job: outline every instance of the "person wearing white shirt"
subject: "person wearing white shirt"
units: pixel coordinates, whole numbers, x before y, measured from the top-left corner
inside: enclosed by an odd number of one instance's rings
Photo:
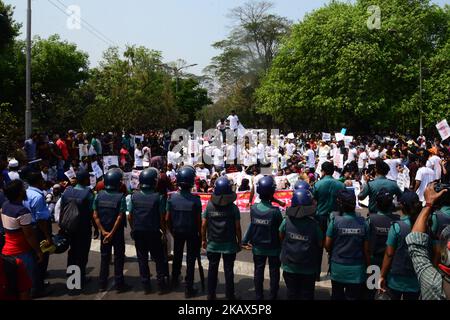
[[[428,160],[426,166],[434,171],[435,178],[433,179],[436,181],[441,179],[442,174],[441,159],[440,157],[436,155],[432,155]]]
[[[347,162],[349,163],[356,160],[357,156],[357,152],[356,148],[352,145],[351,145],[348,152],[348,158]]]
[[[399,155],[395,155],[395,158],[391,159],[385,159],[384,162],[387,163],[390,169],[390,170],[386,176],[386,178],[393,181],[397,181],[398,177],[398,171],[397,167],[401,164],[402,160],[396,157]]]
[[[170,150],[167,155],[167,159],[168,163],[172,164],[175,168],[176,167],[178,163],[181,159],[180,160],[181,154],[178,152],[176,152],[172,151],[174,147],[174,145],[173,144],[171,149],[170,147],[171,152]]]
[[[8,165],[9,173],[8,171],[8,176],[11,181],[16,180],[20,180],[20,176],[18,172],[19,166],[19,162],[15,159],[13,159],[9,161]]]
[[[235,164],[236,160],[236,144],[232,143],[234,144],[227,144],[226,149],[226,162],[228,165]]]
[[[143,156],[143,164],[144,168],[148,168],[150,166],[151,154],[151,148],[146,145],[142,148]]]
[[[134,152],[134,160],[135,168],[138,170],[143,170],[143,160],[144,156],[142,150],[142,146],[139,142]]]
[[[425,201],[424,194],[425,190],[429,183],[433,182],[434,180],[435,175],[433,170],[427,167],[426,168],[426,163],[427,159],[422,158],[418,160],[421,167],[418,170],[415,179],[416,184],[415,185],[415,190],[418,196],[420,201],[423,202]]]
[[[310,171],[313,172],[315,171],[315,154],[313,150],[311,148],[309,144],[306,144],[306,151],[303,155],[305,158],[306,156],[306,164],[309,169],[310,167]]]
[[[294,154],[296,147],[294,143],[293,144],[292,140],[288,140],[290,141],[285,145],[286,153],[287,156],[290,157]]]
[[[212,152],[213,162],[215,169],[216,172],[221,172],[224,168],[224,153],[221,147],[215,147]]]
[[[361,174],[363,170],[367,168],[367,163],[368,157],[366,152],[363,147],[359,147],[358,164],[358,168]]]
[[[374,144],[373,143],[368,154],[368,162],[369,166],[374,165],[375,165],[376,161],[376,159],[380,157],[379,151],[376,145]]]
[[[232,130],[237,130],[239,126],[239,119],[234,110],[232,110],[230,117],[229,115],[227,119],[229,122],[231,131]]]

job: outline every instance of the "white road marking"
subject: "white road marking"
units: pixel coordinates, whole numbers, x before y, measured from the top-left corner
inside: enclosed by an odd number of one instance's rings
[[[241,261],[236,260],[234,266],[234,274],[241,276],[252,277],[253,279],[254,273],[254,266],[253,262],[249,262]],[[331,288],[331,280],[326,272],[321,272],[321,281],[316,283],[316,287],[327,288]],[[128,258],[137,258],[135,246],[134,245],[126,244],[125,247],[125,256]],[[91,251],[99,253],[100,251],[100,240],[93,240],[91,246]],[[204,255],[201,255],[202,264],[205,270],[207,270],[209,266],[208,258]],[[266,280],[270,280],[269,269],[267,265],[266,265],[264,277]],[[222,259],[219,266],[219,272],[224,272]],[[182,266],[186,266],[186,262],[183,258]],[[282,277],[281,276],[281,281],[284,281]],[[103,295],[107,294],[104,291]],[[112,288],[108,288],[108,292],[109,290]]]

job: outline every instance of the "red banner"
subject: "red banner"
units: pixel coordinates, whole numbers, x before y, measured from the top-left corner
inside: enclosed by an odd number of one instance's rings
[[[249,200],[250,196],[250,192],[237,192],[237,199],[235,202],[241,212],[249,211],[249,207],[247,207]],[[293,190],[280,190],[275,193],[274,197],[277,199],[286,203],[286,207],[289,207],[291,205],[291,201]],[[212,194],[206,193],[194,193],[200,197],[202,204],[202,209],[205,210],[207,204]],[[277,203],[273,202],[273,206],[280,207]]]

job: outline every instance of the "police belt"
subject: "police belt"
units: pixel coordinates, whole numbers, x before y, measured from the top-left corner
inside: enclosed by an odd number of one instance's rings
[[[293,218],[301,218],[310,216],[314,216],[316,212],[316,206],[312,205],[310,206],[303,206],[291,207],[286,210],[286,215]]]

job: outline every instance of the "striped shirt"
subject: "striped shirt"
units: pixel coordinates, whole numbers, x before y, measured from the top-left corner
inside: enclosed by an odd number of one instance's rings
[[[443,289],[443,281],[441,273],[433,266],[428,249],[431,241],[428,234],[417,232],[412,232],[407,236],[406,240],[411,258],[417,275],[418,277],[421,289],[421,300],[447,300]]]

